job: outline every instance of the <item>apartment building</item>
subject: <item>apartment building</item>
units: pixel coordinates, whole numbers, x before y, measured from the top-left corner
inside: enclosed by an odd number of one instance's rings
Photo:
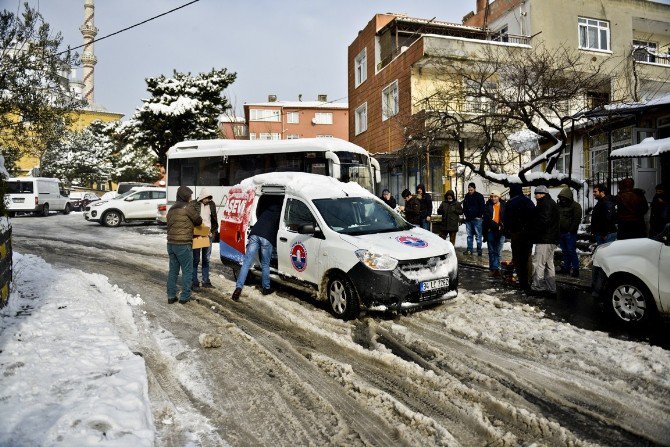
[[[350,140],[375,154],[382,164],[382,187],[388,187],[395,195],[407,185],[411,188],[421,181],[438,196],[447,189],[463,190],[464,179],[456,163],[457,143],[453,141],[425,151],[411,149],[412,135],[408,131],[408,122],[426,112],[423,99],[433,92],[439,77],[436,67],[478,59],[485,49],[514,47],[520,51],[531,51],[536,46],[574,49],[585,58],[594,61],[604,61],[609,80],[603,82],[602,90],[588,93],[595,104],[612,101],[629,102],[649,100],[670,92],[670,65],[666,56],[670,35],[670,5],[640,0],[605,0],[596,2],[577,0],[475,0],[476,10],[464,17],[462,24],[408,17],[400,14],[378,14],[360,31],[348,48],[348,88],[350,109],[349,128]],[[575,150],[581,157],[572,156],[572,164],[582,168],[581,176],[588,179],[592,173],[588,171],[592,155],[575,144]],[[464,113],[477,113],[482,105],[475,96],[468,97],[465,92],[461,107]],[[474,179],[486,189],[485,181]],[[636,143],[638,138],[632,135],[630,143]],[[562,160],[563,165],[569,164],[569,160]]]
[[[245,117],[223,115],[219,117],[218,124],[221,137],[225,139],[233,139],[244,140],[248,139],[248,127]]]
[[[307,138],[327,138],[334,137],[349,141],[348,120],[348,104],[339,102],[328,102],[326,95],[319,95],[318,101],[278,101],[275,95],[269,95],[267,102],[251,103],[245,103],[244,108],[245,120],[248,124],[248,139],[262,139],[271,140]]]

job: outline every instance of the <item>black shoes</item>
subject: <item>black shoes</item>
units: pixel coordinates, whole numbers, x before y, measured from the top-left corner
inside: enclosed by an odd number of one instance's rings
[[[189,299],[185,300],[179,300],[180,305],[181,304],[185,304],[190,302],[191,300],[192,299]]]
[[[168,298],[168,304],[172,304],[177,302],[178,301],[176,297],[172,298]]]
[[[263,288],[262,291],[262,295],[268,295],[274,292],[274,289],[270,288]]]
[[[203,282],[202,285],[203,288],[215,288],[213,284],[210,282]]]
[[[231,297],[232,300],[235,301],[239,301],[242,289],[238,288],[236,288],[233,293]]]
[[[472,255],[473,253],[472,251],[468,250],[467,250],[462,254],[467,255]]]
[[[571,276],[577,278],[579,278],[580,275],[579,270],[576,269],[572,271]]]
[[[192,283],[192,290],[195,290],[199,289],[200,285],[198,281]]]

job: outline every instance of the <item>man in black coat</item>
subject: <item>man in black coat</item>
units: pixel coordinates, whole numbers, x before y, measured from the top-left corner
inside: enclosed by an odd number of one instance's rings
[[[531,200],[523,194],[521,185],[510,185],[510,199],[507,203],[503,215],[503,225],[506,233],[511,240],[511,244],[513,264],[517,275],[518,283],[519,287],[524,290],[528,290],[530,286],[529,280],[531,269],[530,259],[533,245],[530,234],[532,222],[535,210],[535,206]]]
[[[396,199],[393,197],[388,189],[384,189],[382,192],[381,200],[387,205],[393,209],[395,209],[397,205]]]
[[[473,236],[475,236],[477,241],[477,252],[478,256],[482,256],[482,229],[483,215],[485,207],[485,201],[483,195],[476,191],[476,185],[472,181],[468,186],[468,191],[462,203],[465,220],[467,235],[467,249],[464,254],[473,254]]]
[[[533,276],[531,290],[539,294],[548,294],[551,298],[556,296],[554,253],[560,239],[559,226],[559,210],[557,204],[549,194],[547,186],[542,185],[535,188],[534,194],[537,204],[535,208],[533,223],[533,230],[535,246],[535,253],[533,257]]]
[[[590,229],[591,233],[595,239],[596,245],[600,245],[604,243],[616,240],[617,236],[617,226],[616,228],[617,214],[616,203],[610,195],[607,187],[603,184],[596,184],[593,189],[593,198],[597,201],[592,211]]]
[[[276,246],[281,212],[281,204],[278,200],[271,203],[261,212],[256,222],[251,228],[242,265],[236,281],[236,288],[231,297],[234,301],[238,301],[248,273],[255,259],[257,254],[259,254],[262,272],[261,279],[263,296],[272,293],[270,281],[270,263],[273,250]]]
[[[433,209],[432,198],[426,191],[425,187],[422,183],[417,186],[417,192],[415,197],[419,200],[420,204],[420,225],[422,229],[430,230],[430,218],[432,214]]]

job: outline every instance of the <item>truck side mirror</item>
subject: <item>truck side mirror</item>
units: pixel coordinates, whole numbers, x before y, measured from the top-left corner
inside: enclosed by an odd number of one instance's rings
[[[313,224],[304,224],[299,226],[298,231],[299,234],[313,234],[316,232],[315,225]]]

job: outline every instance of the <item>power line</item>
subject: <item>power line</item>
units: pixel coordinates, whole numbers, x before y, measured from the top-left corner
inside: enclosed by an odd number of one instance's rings
[[[68,52],[74,50],[81,48],[96,42],[100,41],[129,30],[161,17],[169,14],[178,10],[186,7],[192,4],[199,2],[201,0],[193,0],[188,3],[182,5],[173,9],[140,22],[115,32],[93,40],[92,42],[86,43],[73,48],[57,53],[60,55]]]

